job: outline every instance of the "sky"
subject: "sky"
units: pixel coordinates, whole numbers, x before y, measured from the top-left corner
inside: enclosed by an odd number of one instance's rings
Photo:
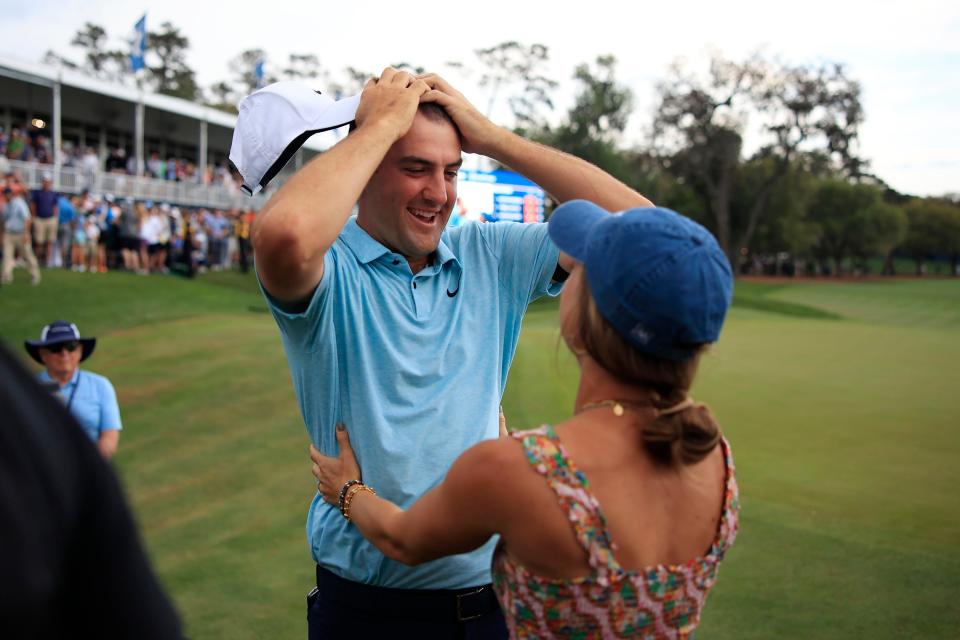
[[[757,51],[791,64],[844,63],[849,76],[861,82],[866,119],[860,133],[860,154],[870,161],[871,170],[898,191],[924,196],[960,192],[960,11],[960,3],[935,0],[849,2],[842,0],[812,0],[790,3],[754,0],[641,2],[594,0],[584,4],[511,1],[416,3],[356,0],[348,1],[198,2],[194,0],[0,0],[0,53],[35,62],[49,49],[78,60],[79,52],[68,45],[72,35],[88,21],[105,27],[112,47],[122,47],[140,16],[147,12],[148,30],[170,20],[191,40],[187,61],[204,87],[229,77],[227,61],[245,49],[262,48],[268,53],[267,66],[283,64],[290,53],[314,53],[335,76],[348,66],[375,73],[389,64],[407,62],[444,75],[485,111],[490,93],[446,64],[453,60],[479,69],[474,51],[509,40],[547,45],[551,59],[545,74],[561,82],[555,96],[557,117],[569,108],[578,87],[572,77],[575,66],[609,53],[617,56],[617,79],[633,91],[635,108],[627,132],[627,142],[642,146],[653,116],[656,84],[669,76],[670,65],[681,59],[691,70],[705,69],[712,52],[739,61]],[[492,111],[493,120],[510,125],[502,99]],[[760,141],[747,137],[747,149]]]

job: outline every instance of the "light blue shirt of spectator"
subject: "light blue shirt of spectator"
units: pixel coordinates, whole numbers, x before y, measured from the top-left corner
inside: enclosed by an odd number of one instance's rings
[[[76,216],[76,211],[69,199],[65,196],[61,195],[58,202],[59,220],[59,225],[68,225],[73,221]]]
[[[3,227],[6,232],[10,234],[16,234],[23,233],[27,227],[27,222],[30,218],[30,208],[22,196],[14,196],[3,209]]]
[[[101,432],[122,429],[121,417],[115,390],[111,382],[104,376],[78,368],[71,380],[60,389],[59,393],[71,413],[94,443],[98,442]],[[46,370],[38,374],[38,378],[43,384],[55,383]]]
[[[11,198],[4,208],[3,215],[4,229],[6,233],[12,234],[21,234],[25,232],[27,222],[30,218],[30,210],[23,197],[18,195]]]

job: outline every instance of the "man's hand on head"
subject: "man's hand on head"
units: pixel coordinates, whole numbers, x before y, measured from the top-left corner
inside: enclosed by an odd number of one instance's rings
[[[378,78],[371,78],[364,87],[356,116],[357,127],[380,126],[395,140],[405,135],[412,125],[422,95],[430,90],[429,86],[409,73],[387,67]]]
[[[422,95],[421,102],[435,102],[444,108],[456,124],[462,139],[463,151],[470,153],[477,153],[490,156],[492,149],[496,147],[497,137],[506,131],[496,125],[474,107],[465,97],[437,74],[424,74],[416,77],[427,84],[430,90]]]

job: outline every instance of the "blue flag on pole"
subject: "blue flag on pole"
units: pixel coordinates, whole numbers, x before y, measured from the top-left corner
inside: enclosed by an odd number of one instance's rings
[[[144,14],[139,21],[135,24],[133,38],[131,42],[130,62],[132,71],[137,72],[145,67],[145,51],[147,38],[146,23],[146,14]]]
[[[263,86],[264,74],[264,61],[262,58],[255,64],[254,74],[256,82],[256,88],[258,89]]]

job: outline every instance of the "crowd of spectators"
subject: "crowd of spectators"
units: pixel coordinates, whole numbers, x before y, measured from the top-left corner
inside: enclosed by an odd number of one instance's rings
[[[40,257],[40,265],[47,268],[63,268],[79,271],[101,273],[112,270],[124,270],[140,274],[176,272],[188,276],[207,270],[215,271],[236,268],[246,272],[252,262],[250,234],[254,213],[252,209],[185,208],[166,203],[115,197],[110,194],[99,194],[86,191],[80,194],[51,194],[48,177],[44,176],[43,188],[29,192],[15,172],[7,172],[0,186],[0,210],[4,209],[15,193],[26,199],[31,209],[34,253]],[[42,208],[52,210],[55,224],[52,235],[37,236],[38,222]]]
[[[230,169],[225,162],[208,165],[202,173],[194,161],[170,156],[164,157],[157,151],[150,151],[144,161],[143,176],[155,179],[209,185],[220,185],[235,191],[242,181],[238,175]],[[136,157],[123,147],[109,148],[102,159],[96,148],[82,146],[69,141],[64,141],[61,148],[61,163],[63,167],[75,168],[85,175],[92,175],[98,172],[128,175],[137,175]],[[7,173],[6,160],[53,164],[53,154],[51,140],[44,130],[31,126],[12,127],[8,133],[0,126],[0,172]]]

